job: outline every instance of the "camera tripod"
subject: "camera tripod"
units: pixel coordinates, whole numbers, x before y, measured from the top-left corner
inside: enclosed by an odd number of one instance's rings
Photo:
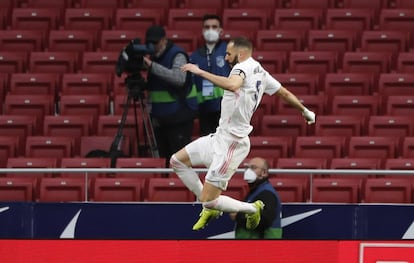
[[[142,156],[149,152],[153,158],[159,158],[159,154],[156,140],[150,117],[144,102],[144,95],[143,91],[146,84],[144,78],[138,73],[136,74],[128,75],[125,79],[125,83],[127,90],[127,94],[125,102],[123,106],[123,111],[120,123],[116,134],[110,148],[111,166],[114,168],[117,156],[122,153],[121,149],[122,149],[123,130],[125,125],[129,109],[133,101],[134,108],[135,128],[137,142],[137,153]],[[137,101],[140,102],[139,108],[141,109],[142,117],[142,121],[144,128],[144,134],[145,144],[141,147],[139,137],[139,130],[137,108]]]

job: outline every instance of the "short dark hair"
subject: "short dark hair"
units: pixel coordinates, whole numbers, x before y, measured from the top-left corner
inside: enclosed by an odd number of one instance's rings
[[[217,20],[219,21],[219,25],[221,28],[222,24],[222,21],[220,16],[215,14],[205,14],[202,19],[203,24],[206,20],[213,19]]]
[[[253,46],[250,40],[249,40],[245,37],[234,37],[236,38],[232,38],[229,42],[232,42],[234,46],[238,48],[243,47],[248,49],[251,50],[253,49]]]

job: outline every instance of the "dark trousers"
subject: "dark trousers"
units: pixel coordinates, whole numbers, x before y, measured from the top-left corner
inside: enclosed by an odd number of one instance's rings
[[[193,127],[193,119],[175,124],[171,124],[165,125],[161,124],[156,127],[154,127],[154,131],[160,157],[166,158],[166,167],[170,166],[169,165],[169,160],[172,155],[186,145],[191,142],[191,139]]]
[[[209,113],[204,113],[199,115],[199,116],[200,136],[209,135],[207,134],[215,133],[216,129],[217,129],[220,117],[220,112],[211,112]]]

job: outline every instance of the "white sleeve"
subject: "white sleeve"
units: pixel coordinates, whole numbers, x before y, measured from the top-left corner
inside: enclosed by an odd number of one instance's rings
[[[265,74],[265,90],[264,92],[269,95],[272,95],[278,91],[281,87],[282,86],[280,82],[274,78],[267,72]]]

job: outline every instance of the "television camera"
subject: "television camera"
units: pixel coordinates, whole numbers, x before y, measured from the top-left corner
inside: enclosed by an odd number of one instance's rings
[[[125,86],[127,89],[127,95],[124,105],[122,117],[114,141],[112,142],[109,154],[112,160],[110,166],[115,167],[116,158],[123,155],[121,151],[123,138],[123,130],[131,103],[133,100],[134,107],[135,125],[135,129],[137,140],[137,152],[141,157],[149,153],[154,157],[159,157],[156,141],[150,117],[143,100],[144,98],[144,90],[146,90],[146,81],[142,75],[141,71],[147,70],[143,57],[146,55],[152,55],[154,52],[154,47],[152,43],[147,45],[141,44],[140,39],[137,38],[130,41],[126,47],[121,50],[118,60],[115,66],[115,72],[118,77],[121,77],[123,73],[127,74],[125,81]],[[140,146],[139,139],[139,130],[137,114],[137,107],[142,111],[142,120],[145,138],[145,144]],[[136,106],[136,101],[140,101],[140,105]]]

